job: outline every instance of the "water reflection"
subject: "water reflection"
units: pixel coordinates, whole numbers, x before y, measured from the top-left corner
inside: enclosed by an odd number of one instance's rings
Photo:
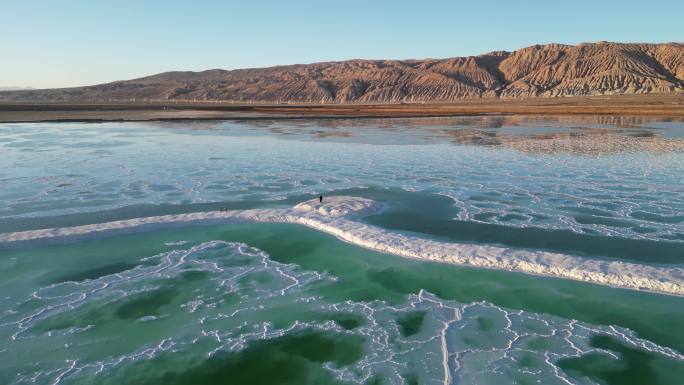
[[[657,132],[649,131],[639,131],[627,132],[622,130],[600,129],[583,129],[577,130],[569,129],[563,132],[524,134],[472,129],[444,131],[448,135],[453,137],[455,143],[461,144],[499,146],[528,153],[562,153],[585,154],[605,154],[625,152],[641,152],[664,153],[678,151],[684,151],[684,139],[678,138],[663,138]]]
[[[664,153],[684,150],[684,118],[584,115],[568,116],[487,115],[483,116],[442,117],[433,118],[321,119],[283,121],[267,120],[241,122],[239,126],[228,123],[214,123],[216,127],[238,132],[246,127],[255,132],[266,131],[284,137],[351,142],[377,144],[421,144],[445,141],[460,145],[476,145],[507,148],[527,153],[553,153],[606,154],[624,152],[641,152]]]

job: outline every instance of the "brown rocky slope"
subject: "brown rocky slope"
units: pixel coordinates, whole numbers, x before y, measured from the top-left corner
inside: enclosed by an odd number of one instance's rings
[[[463,99],[545,97],[656,93],[684,93],[684,43],[634,44],[601,42],[581,44],[576,46],[559,44],[537,45],[510,52],[493,52],[477,56],[442,59],[408,60],[358,60],[235,70],[211,70],[200,72],[169,72],[137,79],[84,87],[57,89],[0,92],[0,101],[29,102],[53,101],[68,102],[128,102],[180,100],[270,103],[296,102],[307,103],[349,103],[445,102]]]

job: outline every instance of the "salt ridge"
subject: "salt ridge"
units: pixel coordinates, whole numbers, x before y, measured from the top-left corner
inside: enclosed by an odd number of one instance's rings
[[[675,295],[684,295],[684,269],[677,267],[659,267],[612,260],[605,260],[577,257],[556,253],[491,246],[441,242],[386,230],[360,222],[358,218],[382,211],[384,205],[365,198],[344,196],[326,197],[325,203],[319,203],[317,199],[301,203],[292,208],[202,212],[139,218],[80,226],[37,230],[0,234],[0,243],[33,242],[89,238],[93,236],[126,233],[142,230],[193,224],[210,224],[233,223],[246,221],[296,223],[333,235],[344,241],[372,250],[410,258],[435,261],[482,268],[488,268],[561,278],[637,290],[643,290]]]

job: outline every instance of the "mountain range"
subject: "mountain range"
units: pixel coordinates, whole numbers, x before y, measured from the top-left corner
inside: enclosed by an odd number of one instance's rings
[[[628,94],[684,93],[684,43],[640,44],[599,42],[574,45],[552,44],[530,46],[513,52],[497,51],[476,56],[417,60],[353,60],[234,70],[217,69],[198,72],[167,72],[136,79],[83,87],[38,90],[0,91],[0,101],[25,102],[60,102],[201,101],[247,102],[260,103],[387,103],[410,102],[446,102],[464,99],[550,97]]]

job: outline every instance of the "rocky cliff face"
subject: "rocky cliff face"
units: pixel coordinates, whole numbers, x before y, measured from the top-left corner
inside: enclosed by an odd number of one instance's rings
[[[461,99],[488,98],[556,97],[563,96],[653,93],[684,93],[684,44],[677,43],[657,44],[629,44],[601,42],[574,46],[555,44],[531,46],[514,52],[494,52],[472,57],[397,61],[393,60],[355,60],[227,71],[213,70],[198,72],[169,72],[138,79],[78,88],[0,92],[0,100],[21,101],[122,102],[152,100],[212,100],[267,103],[302,102],[344,103],[349,102],[375,103],[452,101]]]
[[[506,97],[529,96],[561,96],[607,94],[666,93],[681,91],[684,85],[684,79],[681,75],[682,61],[684,57],[684,45],[678,44],[626,44],[599,43],[574,46],[553,45],[528,47],[515,52],[502,61],[500,68],[508,83],[500,95]]]

